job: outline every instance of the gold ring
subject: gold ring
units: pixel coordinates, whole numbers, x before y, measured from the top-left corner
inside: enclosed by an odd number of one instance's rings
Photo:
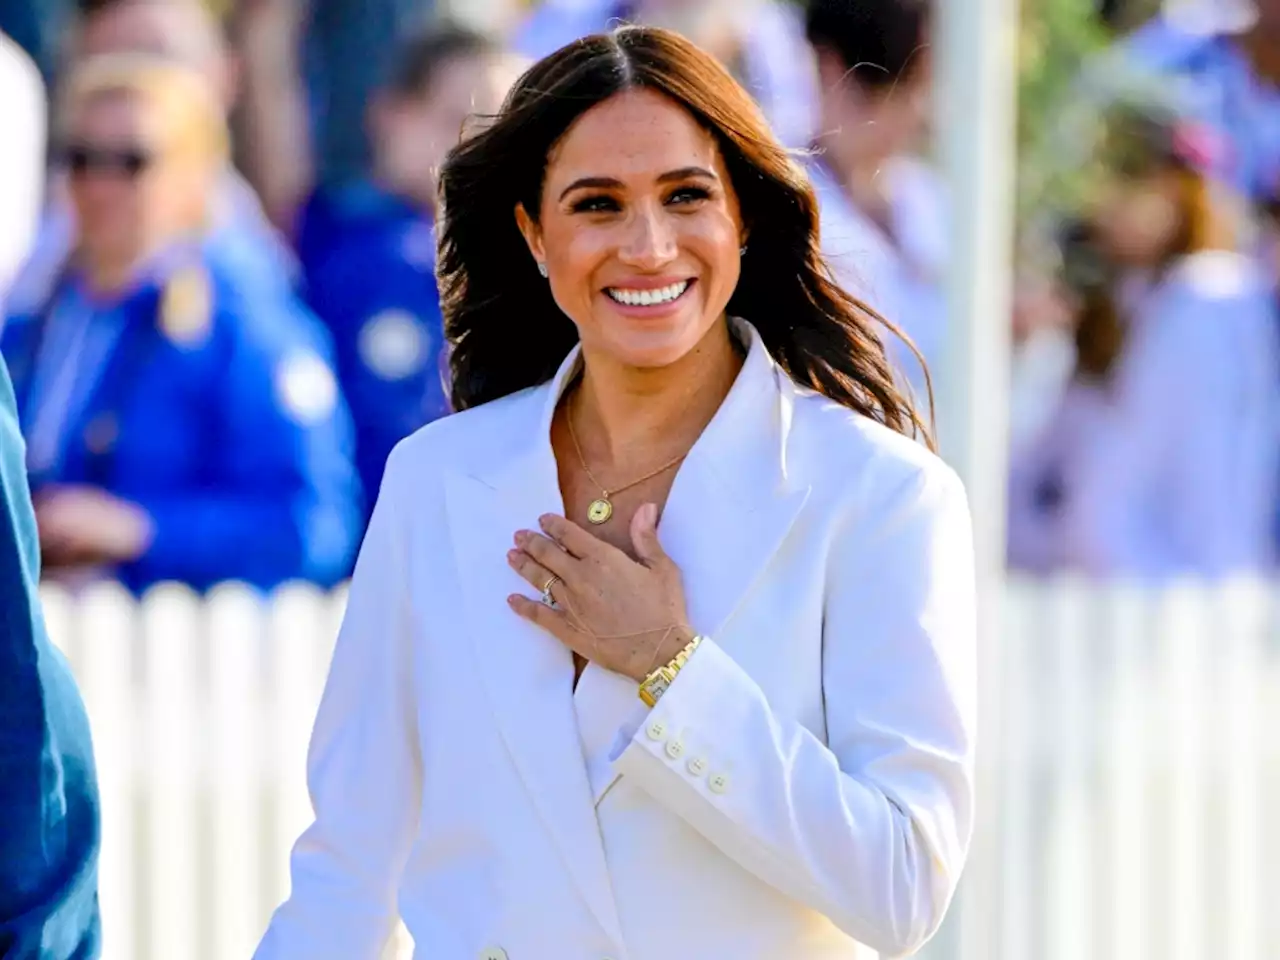
[[[548,606],[554,607],[556,603],[551,593],[551,591],[556,583],[561,582],[561,577],[553,574],[543,587],[541,601]]]

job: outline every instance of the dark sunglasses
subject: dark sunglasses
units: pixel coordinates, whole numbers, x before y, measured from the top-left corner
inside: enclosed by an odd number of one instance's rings
[[[143,173],[155,161],[152,153],[146,149],[134,147],[100,148],[84,144],[72,144],[61,150],[61,161],[73,176],[83,176],[93,172],[122,176],[132,179]]]

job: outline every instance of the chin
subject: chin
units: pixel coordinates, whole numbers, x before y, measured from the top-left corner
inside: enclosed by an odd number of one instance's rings
[[[699,316],[687,318],[673,317],[668,321],[637,321],[631,318],[612,317],[607,320],[599,345],[602,350],[620,364],[637,369],[657,369],[675,364],[692,352],[702,341],[715,320],[708,322]]]

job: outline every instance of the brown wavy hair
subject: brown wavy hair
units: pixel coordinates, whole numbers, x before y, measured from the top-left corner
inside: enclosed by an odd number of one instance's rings
[[[806,173],[778,142],[751,97],[714,58],[677,33],[661,29],[627,26],[571,43],[532,66],[511,90],[499,114],[451,151],[441,171],[438,274],[456,410],[466,409],[548,381],[577,341],[577,328],[555,303],[517,228],[514,211],[518,203],[536,220],[549,152],[583,113],[618,94],[633,89],[655,90],[680,104],[716,137],[740,205],[749,243],[728,312],[752,322],[773,358],[794,381],[904,434],[933,440],[911,401],[896,385],[880,334],[881,327],[906,340],[897,328],[838,286],[819,249],[818,204]]]

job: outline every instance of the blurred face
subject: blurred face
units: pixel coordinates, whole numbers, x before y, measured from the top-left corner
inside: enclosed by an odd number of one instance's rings
[[[931,108],[931,62],[923,49],[913,63],[909,72],[895,83],[879,86],[862,83],[849,73],[840,57],[829,51],[820,51],[818,57],[820,80],[824,94],[827,123],[837,127],[845,143],[842,154],[872,161],[899,155],[916,149],[927,131]],[[871,71],[872,67],[863,67],[860,71]]]
[[[94,96],[82,104],[70,123],[63,151],[71,200],[75,210],[81,247],[91,261],[116,263],[132,262],[155,247],[180,227],[181,211],[189,207],[190,178],[181,176],[174,161],[167,158],[160,130],[140,99],[124,92]]]
[[[686,355],[720,322],[740,276],[740,248],[745,240],[738,201],[714,137],[678,104],[657,93],[643,90],[619,94],[584,113],[550,153],[537,223],[520,207],[515,214],[535,259],[547,265],[551,292],[560,308],[577,325],[584,351],[610,357],[618,364],[636,368],[665,367]]]
[[[1103,188],[1096,201],[1094,220],[1100,241],[1109,256],[1126,265],[1142,267],[1155,265],[1163,258],[1174,241],[1180,225],[1177,181],[1170,175],[1161,174],[1135,179],[1115,181]]]
[[[476,116],[496,113],[523,65],[517,59],[508,57],[473,56],[453,58],[441,65],[424,96],[390,99],[379,105],[374,114],[376,148],[381,175],[395,189],[428,204],[433,203],[437,173],[447,153],[457,143],[469,120]]]

